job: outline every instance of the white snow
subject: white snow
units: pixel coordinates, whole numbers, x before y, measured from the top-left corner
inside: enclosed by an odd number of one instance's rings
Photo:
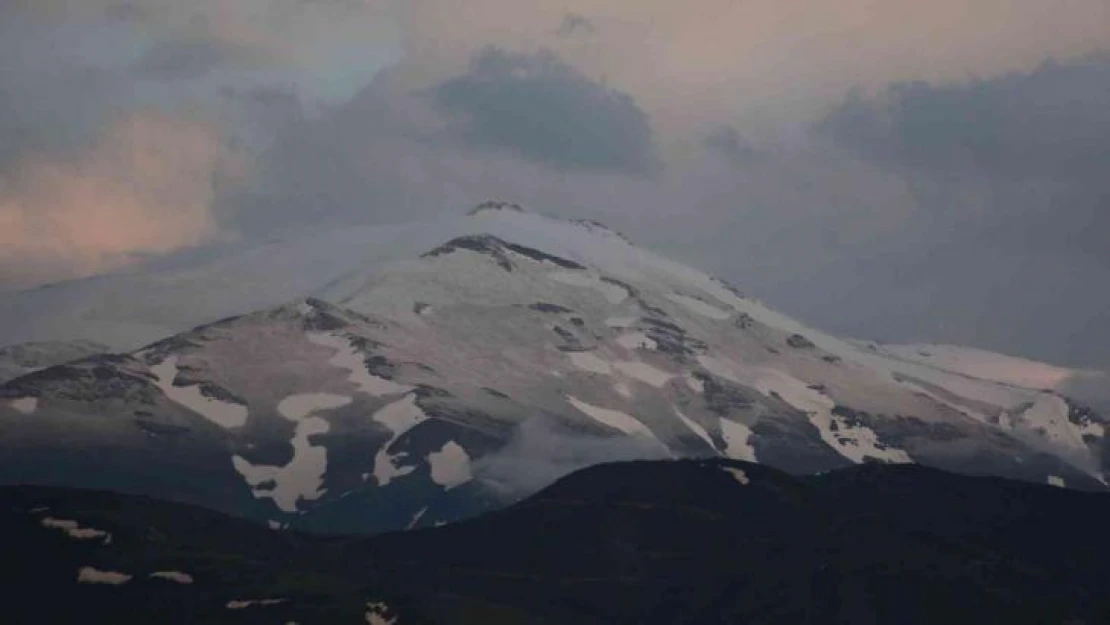
[[[406,529],[411,529],[415,527],[426,512],[429,508],[426,506],[422,508],[414,515]]]
[[[672,293],[667,295],[668,299],[683,306],[688,310],[699,315],[716,320],[723,320],[727,319],[732,315],[731,311],[718,308],[707,303],[699,299],[684,295]]]
[[[576,368],[593,373],[607,375],[611,374],[611,368],[609,363],[599,357],[593,351],[581,351],[579,352],[566,352],[568,357]]]
[[[880,351],[899,359],[926,364],[947,371],[977,378],[1033,389],[1054,389],[1075,373],[1075,370],[1051,365],[1022,358],[1005,355],[972,348],[935,344],[919,344],[891,345],[883,344]]]
[[[80,526],[78,522],[73,520],[59,519],[51,517],[46,517],[41,520],[42,526],[63,531],[72,538],[79,540],[88,540],[99,539],[102,543],[106,545],[111,543],[112,537],[110,533],[105,531],[92,528],[84,528]]]
[[[721,418],[720,423],[721,434],[727,446],[723,453],[728,458],[753,462],[757,462],[756,453],[751,441],[753,432],[747,425],[734,421]]]
[[[627,434],[655,438],[653,432],[637,419],[623,412],[597,406],[581,401],[574,397],[566,395],[568,402],[575,408],[584,414],[607,426],[611,427]]]
[[[404,458],[405,453],[391,455],[388,450],[391,444],[406,432],[428,418],[423,411],[416,403],[416,394],[410,394],[385,406],[374,413],[373,419],[388,428],[393,436],[384,443],[375,455],[373,472],[379,486],[385,486],[394,478],[410,474],[416,466],[399,466],[398,462]]]
[[[192,584],[194,580],[192,576],[186,573],[175,571],[160,571],[149,574],[149,578],[162,579],[180,584]]]
[[[621,317],[610,317],[605,319],[604,323],[607,327],[614,328],[626,328],[635,324],[638,318],[632,317],[623,316]]]
[[[696,393],[704,393],[704,383],[699,379],[692,375],[685,375],[684,379],[689,388]]]
[[[658,346],[655,341],[642,332],[630,332],[621,335],[616,340],[617,344],[627,349],[636,349],[655,350]]]
[[[11,408],[23,414],[28,415],[32,414],[37,410],[38,404],[38,398],[34,397],[26,397],[22,398],[18,398],[10,401],[9,404]]]
[[[326,492],[321,488],[327,463],[327,451],[325,447],[312,445],[309,440],[312,435],[326,433],[329,429],[329,423],[320,417],[310,416],[314,412],[336,408],[351,403],[351,397],[320,393],[291,395],[278,403],[278,413],[297,424],[292,443],[294,451],[293,458],[284,466],[255,465],[237,455],[232,458],[234,468],[243,476],[256,498],[271,498],[279,509],[286,512],[296,512],[300,500],[316,500]],[[262,484],[269,481],[275,482],[272,488],[259,488]]]
[[[1024,428],[1031,429],[1051,443],[1087,452],[1087,447],[1082,437],[1085,432],[1102,431],[1097,423],[1093,429],[1090,425],[1080,426],[1072,423],[1068,418],[1069,410],[1067,402],[1056,394],[1040,393],[1032,405],[1015,417],[1018,423]]]
[[[367,609],[365,616],[367,625],[396,625],[398,618],[387,618],[383,615],[390,609],[385,602],[368,602],[366,605]]]
[[[226,609],[243,609],[255,606],[266,606],[280,604],[289,600],[285,598],[276,598],[272,599],[233,600],[231,600],[226,605]]]
[[[472,480],[470,457],[462,446],[453,441],[449,441],[437,452],[431,452],[427,456],[432,481],[448,490]]]
[[[345,337],[327,333],[310,333],[305,336],[312,343],[337,350],[328,363],[333,366],[348,370],[350,374],[347,379],[358,388],[358,391],[375,397],[380,397],[404,393],[411,391],[413,387],[397,383],[393,381],[373,375],[367,371],[363,357],[351,344]]]
[[[618,381],[613,386],[614,391],[621,396],[627,399],[632,397],[633,393],[631,388],[623,381]]]
[[[622,373],[630,377],[658,388],[662,388],[674,376],[667,372],[654,367],[646,363],[635,361],[616,361],[612,363],[615,368]]]
[[[601,292],[609,303],[615,305],[624,301],[628,296],[627,290],[618,285],[603,281],[591,274],[571,271],[558,271],[547,274],[553,280],[568,285],[593,289]]]
[[[175,386],[173,382],[178,372],[177,363],[178,357],[174,355],[168,357],[156,366],[151,367],[151,371],[157,378],[157,385],[168,399],[204,417],[210,421],[225,428],[243,427],[248,417],[248,408],[240,404],[209,397],[203,394],[199,385]]]
[[[716,449],[716,446],[711,436],[702,426],[695,422],[684,414],[676,407],[672,406],[674,412],[684,424],[700,438],[708,444],[711,448]]]
[[[750,484],[750,479],[743,470],[732,467],[721,467],[723,471],[732,476],[737,482],[743,486]]]
[[[738,367],[734,363],[727,361],[705,354],[698,354],[698,363],[707,371],[714,376],[737,383],[741,383],[740,379],[736,372]]]
[[[1064,479],[1058,476],[1050,475],[1047,479],[1047,483],[1050,485],[1063,488],[1067,486]]]
[[[777,370],[764,369],[755,386],[758,391],[767,395],[773,392],[779,395],[786,403],[807,414],[811,423],[818,428],[823,441],[843,456],[857,463],[862,463],[866,457],[892,463],[911,463],[912,460],[906,452],[883,444],[869,427],[852,425],[844,418],[831,412],[835,405],[835,401],[818,391],[810,388],[806,383]]]
[[[77,583],[120,585],[132,580],[132,576],[123,573],[107,571],[102,571],[90,566],[83,566],[78,570]]]

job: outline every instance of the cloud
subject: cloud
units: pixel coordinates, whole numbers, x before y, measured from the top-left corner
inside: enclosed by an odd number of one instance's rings
[[[520,498],[532,494],[568,474],[583,468],[602,463],[646,459],[656,460],[670,458],[669,452],[656,441],[626,436],[601,436],[583,433],[550,418],[534,417],[520,424],[507,444],[499,450],[475,461],[472,468],[477,478],[493,486],[510,498]]]
[[[573,13],[569,13],[563,17],[557,32],[561,37],[568,37],[578,34],[591,35],[596,32],[596,28],[590,20],[581,14]]]
[[[264,61],[264,57],[248,47],[217,39],[183,39],[156,43],[147,49],[133,68],[141,77],[166,80],[194,79],[221,68],[255,61],[260,62]]]
[[[759,154],[755,147],[750,144],[732,125],[722,125],[705,137],[704,142],[705,146],[719,153],[735,164],[742,164],[758,158]]]
[[[647,173],[656,165],[652,128],[646,114],[629,95],[592,80],[560,60],[552,53],[520,54],[488,46],[477,54],[465,74],[447,80],[434,87],[430,93],[441,109],[457,117],[461,136],[472,145],[508,149],[529,160],[562,169],[636,173]]]
[[[228,163],[218,131],[203,123],[178,119],[151,112],[131,114],[106,129],[92,146],[68,158],[55,160],[29,159],[0,181],[0,280],[18,283],[90,275],[127,265],[143,254],[162,253],[203,242],[216,235],[217,227],[211,209],[217,175]]]

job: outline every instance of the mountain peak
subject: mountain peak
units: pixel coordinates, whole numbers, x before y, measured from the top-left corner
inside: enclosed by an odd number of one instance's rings
[[[527,212],[519,204],[501,200],[487,200],[470,209],[466,214],[472,216],[498,212],[504,212],[523,213]]]

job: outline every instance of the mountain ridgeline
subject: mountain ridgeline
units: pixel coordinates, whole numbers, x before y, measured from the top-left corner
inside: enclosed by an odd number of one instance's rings
[[[838,339],[783,316],[720,280],[647,252],[596,221],[563,221],[525,212],[513,204],[489,203],[464,216],[401,226],[351,228],[256,244],[230,244],[133,272],[7,295],[0,302],[0,341],[20,336],[39,345],[0,385],[0,484],[96,489],[186,503],[265,523],[275,530],[370,533],[433,527],[504,507],[583,467],[612,460],[689,458],[742,460],[803,476],[868,463],[925,465],[963,474],[990,475],[1081,490],[1104,491],[1110,464],[1105,417],[1059,394],[1043,364],[937,345],[935,352]],[[87,353],[89,341],[107,344],[100,353]]]

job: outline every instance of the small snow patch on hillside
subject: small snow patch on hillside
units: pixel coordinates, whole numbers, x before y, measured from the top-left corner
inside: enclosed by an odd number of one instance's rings
[[[73,520],[59,519],[51,517],[46,517],[41,520],[42,527],[61,530],[72,538],[79,540],[93,540],[100,539],[104,545],[111,544],[112,535],[108,532],[92,528],[86,528],[80,527],[79,523]]]
[[[750,483],[750,479],[743,470],[732,467],[721,467],[723,471],[727,473],[735,479],[740,484],[744,486],[748,485]]]
[[[1050,485],[1063,488],[1067,486],[1064,479],[1058,476],[1051,475],[1047,477],[1047,483]]]
[[[235,610],[248,608],[256,606],[267,606],[280,604],[289,601],[285,598],[277,598],[273,599],[234,600],[229,601],[226,605],[226,608]]]
[[[732,315],[731,311],[723,310],[703,301],[699,299],[684,295],[674,293],[666,295],[671,301],[681,305],[691,312],[701,316],[716,320],[723,320],[727,319]]]
[[[685,425],[712,448],[716,449],[716,446],[708,432],[702,426],[695,422],[680,411],[677,407],[671,406],[674,412]]]
[[[655,439],[652,431],[637,419],[623,412],[593,405],[582,401],[572,396],[566,395],[568,402],[576,409],[584,414],[605,425],[631,435],[644,436]]]
[[[186,573],[175,571],[159,571],[150,574],[149,577],[155,579],[160,579],[169,581],[180,584],[192,584],[194,580],[192,576]]]
[[[412,390],[411,386],[405,385],[371,374],[366,368],[363,357],[346,338],[328,333],[310,333],[305,336],[311,342],[318,345],[334,349],[335,353],[327,364],[349,371],[348,380],[356,386],[358,391],[376,397],[380,397],[405,393]]]
[[[368,602],[366,605],[367,609],[365,613],[366,623],[369,625],[396,625],[398,620],[397,617],[386,617],[389,613],[389,608],[387,604],[383,602]]]
[[[757,462],[756,453],[751,441],[753,433],[749,427],[741,423],[726,419],[720,419],[721,434],[726,444],[724,455],[729,458],[751,462]]]
[[[637,349],[654,350],[658,348],[658,343],[642,332],[632,332],[623,334],[616,339],[617,344],[626,349]]]
[[[658,388],[662,388],[674,376],[671,374],[646,363],[634,361],[616,361],[612,365],[622,373],[637,380]]]
[[[12,400],[9,403],[12,409],[23,414],[28,415],[32,414],[37,411],[38,403],[38,399],[35,397],[25,397]]]
[[[90,566],[84,566],[79,569],[77,579],[77,583],[119,585],[126,583],[132,579],[132,576],[123,573],[108,571],[102,571]]]
[[[404,397],[383,407],[373,414],[373,419],[386,427],[392,434],[391,438],[383,444],[375,455],[373,472],[379,486],[385,486],[394,478],[410,474],[416,466],[399,466],[398,462],[408,454],[403,453],[391,455],[388,450],[391,444],[406,432],[428,418],[416,402],[416,394],[409,394]]]
[[[453,441],[449,441],[437,452],[430,452],[427,457],[432,481],[448,490],[472,480],[472,475],[469,456],[463,447]]]
[[[226,428],[242,427],[246,423],[248,416],[248,408],[240,404],[209,397],[203,394],[199,385],[179,386],[173,384],[178,372],[176,356],[170,356],[149,370],[157,377],[157,385],[168,399],[202,416],[212,422]]]
[[[609,363],[599,357],[593,351],[583,351],[579,352],[566,352],[568,357],[576,368],[593,373],[608,375],[612,372]]]
[[[604,323],[607,327],[614,328],[626,328],[636,324],[637,318],[635,317],[610,317],[605,320]]]
[[[776,370],[765,370],[756,383],[757,390],[767,395],[775,394],[788,404],[808,415],[810,421],[819,431],[823,441],[843,456],[856,463],[862,463],[867,458],[893,463],[913,463],[906,451],[883,444],[875,432],[865,425],[853,423],[847,418],[831,413],[836,406],[832,399],[801,381]]]
[[[243,476],[256,498],[271,498],[279,509],[286,512],[295,512],[300,500],[316,500],[326,492],[321,488],[327,464],[327,448],[312,445],[308,439],[313,435],[325,433],[329,430],[329,423],[322,418],[310,416],[315,411],[336,408],[350,403],[350,397],[320,393],[291,395],[278,404],[278,413],[297,424],[292,444],[294,451],[293,458],[284,466],[255,465],[237,455],[232,458],[234,468]],[[266,483],[273,483],[272,488],[261,488]]]
[[[602,293],[605,298],[610,304],[617,305],[624,301],[629,295],[626,289],[616,284],[604,281],[597,277],[586,273],[567,271],[557,271],[547,274],[550,278],[558,282],[572,286],[594,289]]]

